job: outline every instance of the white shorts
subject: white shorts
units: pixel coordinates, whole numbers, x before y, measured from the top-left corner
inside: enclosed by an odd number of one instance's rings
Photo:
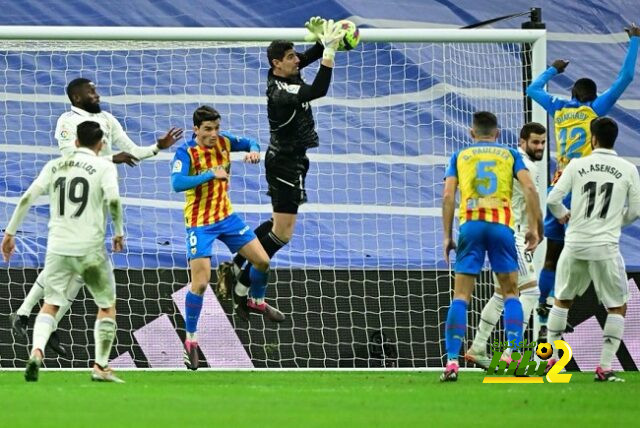
[[[75,275],[69,279],[69,283],[66,288],[67,293],[66,298],[68,300],[69,304],[73,302],[80,290],[84,285],[84,281],[80,275]],[[36,285],[43,289],[43,294],[47,280],[45,274],[45,270],[41,271],[36,280]]]
[[[67,256],[50,253],[46,253],[45,267],[38,279],[44,288],[44,299],[46,303],[58,306],[64,306],[67,301],[74,298],[79,288],[77,284],[81,281],[85,283],[95,301],[97,306],[103,309],[112,308],[115,304],[115,282],[112,265],[105,252],[99,250],[84,256]]]
[[[565,247],[560,256],[557,265],[555,287],[555,298],[561,300],[572,300],[586,291],[591,281],[593,281],[596,293],[600,301],[608,308],[622,307],[628,300],[628,284],[624,261],[620,252],[612,258],[603,260],[582,260],[572,257]]]
[[[517,284],[518,288],[533,282],[537,283],[538,277],[533,262],[533,254],[529,252],[525,252],[526,245],[524,236],[516,233],[515,237],[516,247],[518,258],[518,280]],[[493,275],[495,287],[500,290],[499,283],[495,274]]]

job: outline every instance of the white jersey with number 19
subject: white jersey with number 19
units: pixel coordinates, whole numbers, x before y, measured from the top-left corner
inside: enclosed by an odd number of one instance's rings
[[[116,168],[113,163],[96,155],[92,150],[85,148],[78,148],[71,155],[52,160],[47,163],[28,191],[35,195],[50,194],[50,215],[47,251],[54,254],[70,256],[82,256],[98,249],[103,250],[105,245],[106,214],[108,201],[119,200],[119,193]]]

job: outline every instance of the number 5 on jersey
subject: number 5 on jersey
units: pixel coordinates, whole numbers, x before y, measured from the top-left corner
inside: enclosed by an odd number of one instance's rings
[[[476,178],[476,184],[475,189],[480,196],[489,196],[496,192],[497,188],[497,177],[493,169],[496,165],[496,161],[481,161],[477,163]]]

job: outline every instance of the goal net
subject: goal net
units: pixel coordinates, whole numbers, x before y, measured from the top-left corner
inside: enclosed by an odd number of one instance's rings
[[[519,129],[532,114],[545,124],[544,113],[529,111],[523,93],[523,70],[545,65],[543,38],[533,52],[529,44],[544,33],[512,31],[512,40],[456,41],[460,31],[440,31],[440,41],[430,31],[425,41],[367,41],[368,30],[356,51],[338,53],[329,95],[312,103],[321,147],[308,151],[311,165],[306,184],[310,202],[302,207],[292,241],[274,257],[267,298],[289,317],[278,327],[253,315],[250,324],[232,315],[230,301],[219,302],[208,288],[199,325],[202,367],[442,367],[444,321],[450,300],[451,274],[442,257],[440,208],[445,166],[451,153],[470,144],[469,129],[472,112],[486,109],[497,114],[501,129],[500,142],[516,147]],[[221,112],[223,130],[258,139],[264,154],[269,140],[265,92],[268,67],[264,42],[155,42],[133,41],[89,42],[32,40],[3,42],[0,81],[0,223],[6,226],[18,198],[48,160],[59,153],[53,134],[58,116],[71,108],[64,89],[73,78],[84,77],[96,83],[104,110],[112,112],[135,143],[148,146],[172,126],[183,127],[190,138],[192,110],[207,103]],[[183,368],[184,304],[188,276],[182,211],[184,195],[171,192],[169,176],[174,147],[133,167],[117,165],[125,207],[126,251],[111,257],[116,269],[118,334],[111,357],[113,367]],[[0,273],[0,367],[24,367],[30,346],[12,336],[8,315],[17,310],[45,261],[48,207],[44,199],[31,209],[17,236],[17,251],[9,265],[3,263]],[[96,304],[81,291],[67,316],[59,324],[59,334],[70,353],[65,359],[47,351],[45,367],[87,367],[92,357]],[[233,161],[230,195],[235,210],[253,228],[269,218],[271,209],[262,165],[244,164],[239,156]],[[491,282],[483,279],[470,306],[468,339],[477,324],[479,312],[493,290]],[[212,266],[231,258],[227,248],[216,243]],[[308,83],[314,79],[316,63],[301,72]],[[481,40],[501,30],[474,30]],[[30,319],[30,335],[37,306]]]

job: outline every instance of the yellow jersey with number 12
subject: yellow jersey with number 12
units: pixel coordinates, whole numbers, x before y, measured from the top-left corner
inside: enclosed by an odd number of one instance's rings
[[[590,124],[592,120],[598,117],[590,105],[574,105],[568,104],[568,105],[556,111],[554,115],[556,150],[557,169],[553,181],[555,183],[564,169],[571,159],[584,157],[590,154],[592,150],[591,145],[591,139]]]

